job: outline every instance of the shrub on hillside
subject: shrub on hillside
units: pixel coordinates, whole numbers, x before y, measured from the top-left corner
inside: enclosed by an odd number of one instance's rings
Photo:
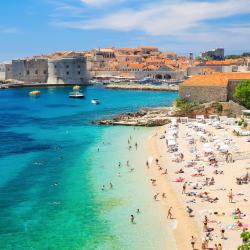
[[[243,81],[236,86],[236,88],[234,96],[239,103],[247,108],[250,108],[250,80],[246,80],[244,81]]]

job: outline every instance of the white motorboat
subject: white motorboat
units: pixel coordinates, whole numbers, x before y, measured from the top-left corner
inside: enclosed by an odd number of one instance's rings
[[[96,105],[100,104],[100,101],[97,99],[93,99],[92,98],[91,103]]]
[[[75,90],[74,92],[70,92],[69,94],[69,98],[77,98],[81,99],[85,97],[84,94],[78,91],[76,92]]]

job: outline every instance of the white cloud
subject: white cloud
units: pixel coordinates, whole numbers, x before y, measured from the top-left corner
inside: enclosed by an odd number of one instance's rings
[[[231,47],[242,47],[239,49],[250,49],[248,41],[250,36],[250,22],[245,20],[238,19],[238,24],[236,25],[233,17],[250,13],[250,7],[249,0],[202,0],[198,1],[194,0],[155,0],[148,4],[143,1],[136,5],[126,8],[122,5],[119,5],[119,9],[115,12],[108,12],[96,11],[94,15],[99,17],[86,18],[78,19],[78,21],[65,21],[57,22],[57,24],[68,28],[85,30],[96,29],[100,29],[113,30],[121,32],[136,31],[132,33],[145,36],[144,40],[133,38],[135,44],[147,43],[150,44],[150,41],[159,40],[153,44],[163,47],[169,45],[179,49],[185,45],[194,51],[201,50],[203,48],[220,46]],[[93,5],[109,3],[114,3],[120,0],[81,0],[81,2],[88,3]],[[219,19],[227,18],[228,16],[230,21],[221,23]]]
[[[176,2],[168,1],[164,1],[144,6],[138,10],[128,9],[119,11],[115,13],[112,13],[103,17],[82,22],[70,22],[64,23],[64,25],[71,28],[84,29],[109,29],[123,31],[127,31],[138,30],[150,35],[168,35],[177,34],[186,30],[191,29],[199,28],[204,21],[231,16],[244,13],[250,13],[249,0],[228,0],[208,2],[198,2],[185,0],[181,0]],[[83,0],[81,1],[98,2],[110,1],[110,0]]]
[[[115,3],[120,2],[120,0],[81,0],[81,2],[88,5],[97,6],[103,6],[103,5]]]
[[[0,26],[0,34],[15,34],[20,32],[20,30],[16,28],[12,27],[4,27]]]

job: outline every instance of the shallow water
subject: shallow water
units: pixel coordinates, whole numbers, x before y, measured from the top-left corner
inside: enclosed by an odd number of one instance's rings
[[[122,112],[134,111],[142,107],[169,105],[176,97],[178,93],[129,91],[123,90],[106,90],[101,88],[89,87],[84,89],[86,100],[75,100],[67,97],[70,88],[66,87],[60,88],[41,88],[42,95],[37,98],[28,97],[28,93],[32,89],[13,89],[0,91],[0,178],[0,243],[1,249],[163,249],[166,240],[171,245],[171,240],[166,234],[166,229],[160,213],[151,214],[156,208],[151,201],[151,191],[143,174],[144,169],[140,169],[147,156],[144,155],[143,142],[150,133],[150,129],[121,127],[103,127],[92,125],[91,121]],[[138,151],[129,152],[127,148],[128,135],[132,135],[139,145]],[[136,215],[136,225],[131,225],[129,217],[138,207],[142,210],[141,214]],[[126,159],[130,159],[131,163],[135,169],[131,174],[125,166]],[[102,105],[96,106],[90,103],[91,98],[98,98]],[[107,188],[110,180],[115,187],[111,190]],[[122,169],[117,168],[118,160],[123,163]],[[104,183],[105,191],[100,189]],[[121,177],[116,176],[120,170]]]

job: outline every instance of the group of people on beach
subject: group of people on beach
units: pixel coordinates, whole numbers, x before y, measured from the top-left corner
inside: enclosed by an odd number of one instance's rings
[[[170,156],[176,167],[180,165],[185,167],[180,167],[177,171],[171,172],[171,176],[174,174],[179,175],[174,182],[181,184],[181,194],[186,198],[182,198],[186,204],[186,212],[189,218],[200,216],[196,209],[192,207],[192,203],[196,208],[196,204],[201,202],[218,203],[225,199],[230,204],[234,204],[237,202],[236,197],[243,196],[243,201],[247,202],[248,200],[244,197],[244,193],[234,193],[232,188],[220,188],[221,191],[227,191],[223,198],[221,195],[213,196],[211,190],[215,189],[218,184],[215,177],[221,175],[225,175],[225,169],[221,170],[221,166],[225,163],[233,165],[235,160],[232,153],[228,151],[224,152],[219,152],[218,156],[211,150],[206,150],[203,156],[197,149],[201,147],[196,144],[195,134],[190,133],[190,127],[188,127],[186,135],[184,137],[187,142],[187,147],[191,153],[186,156],[177,143],[173,143],[172,140],[176,140],[178,137],[178,125],[173,126],[173,128],[171,123],[168,127],[169,130],[175,130],[174,134],[168,137],[166,130],[160,135],[160,139],[166,138],[170,137],[171,144],[166,144]],[[218,221],[219,217],[223,218],[227,215],[223,212],[219,212],[215,211],[212,215],[218,218],[209,218],[205,216],[203,222],[203,238],[197,241],[194,236],[192,236],[190,241],[192,249],[198,249],[206,250],[208,249],[219,250],[223,249],[222,243],[226,240],[225,233],[228,227],[224,226],[221,221]],[[236,228],[239,230],[244,230],[244,224],[241,220],[245,218],[245,214],[238,208],[232,213],[232,217],[236,220],[232,226],[232,228]],[[198,142],[202,145],[206,143],[207,148],[209,143],[213,137],[219,137],[209,132],[205,135],[206,131],[197,133],[204,138]],[[236,179],[236,183],[239,185],[250,183],[250,178],[247,171],[247,174]],[[172,205],[167,212],[167,218],[172,220]],[[220,232],[220,238],[222,242],[218,242],[219,237],[217,232]],[[197,244],[198,241],[202,243],[200,248]],[[188,176],[192,169],[194,171],[190,175],[191,179]],[[214,176],[208,176],[209,171]],[[155,185],[157,180],[153,180]],[[157,164],[159,164],[159,160],[157,159]],[[209,209],[205,209],[204,211],[209,211]],[[219,183],[220,186],[224,183]],[[212,223],[214,226],[210,227]],[[183,130],[182,133],[186,133]],[[231,139],[230,143],[233,143]],[[223,154],[225,157],[223,160]]]

